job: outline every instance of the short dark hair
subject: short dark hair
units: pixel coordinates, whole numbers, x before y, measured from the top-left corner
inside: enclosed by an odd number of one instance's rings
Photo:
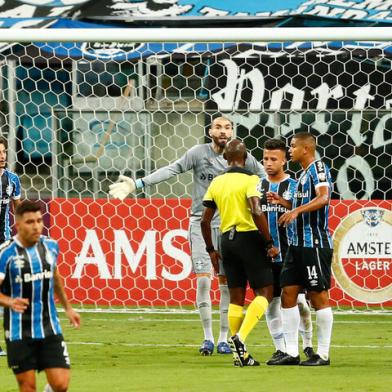
[[[40,204],[36,201],[24,200],[16,207],[15,214],[16,216],[21,217],[26,213],[31,212],[35,212],[40,211],[42,212]]]
[[[2,136],[0,136],[0,144],[3,144],[6,150],[8,147],[8,143],[6,138]]]
[[[293,139],[294,138],[304,141],[306,140],[308,141],[312,141],[315,145],[316,143],[316,137],[312,134],[309,132],[298,132],[293,135]]]
[[[270,139],[265,142],[264,145],[264,149],[269,150],[280,150],[286,152],[286,144],[283,140],[277,139],[273,138],[275,139]]]

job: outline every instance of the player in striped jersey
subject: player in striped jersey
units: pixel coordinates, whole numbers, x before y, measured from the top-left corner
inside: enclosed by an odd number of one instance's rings
[[[293,235],[286,256],[281,274],[282,296],[282,319],[287,355],[275,364],[280,365],[290,365],[299,364],[305,366],[321,366],[330,364],[329,353],[333,320],[332,311],[329,302],[328,291],[330,287],[332,255],[332,243],[328,227],[328,213],[332,184],[329,169],[323,161],[316,158],[316,139],[311,133],[302,132],[294,135],[291,141],[289,151],[293,162],[299,162],[303,170],[298,180],[292,203],[292,210],[285,213],[279,218],[279,224],[286,227],[292,223]],[[304,287],[307,291],[313,307],[316,311],[317,332],[318,342],[317,353],[301,363],[298,353],[298,331],[300,320],[297,304],[297,295]]]
[[[122,200],[137,189],[157,184],[167,180],[181,173],[193,171],[192,205],[190,214],[189,239],[193,268],[196,278],[196,304],[199,312],[204,334],[204,339],[199,349],[200,355],[209,356],[214,352],[215,342],[212,329],[211,285],[213,273],[210,258],[205,249],[200,227],[200,222],[203,210],[203,197],[212,180],[227,168],[227,162],[223,157],[223,151],[227,143],[231,139],[233,131],[232,123],[228,118],[220,116],[215,118],[212,123],[209,132],[212,142],[194,146],[176,161],[169,165],[161,168],[143,178],[135,179],[123,176],[118,177],[120,181],[110,186],[109,195]],[[220,295],[219,311],[220,315],[220,330],[217,347],[217,353],[222,354],[231,354],[227,341],[228,323],[229,291],[226,278],[221,264],[218,276]],[[263,167],[253,156],[249,154],[245,165],[246,169],[260,177],[265,175]],[[220,246],[219,215],[215,214],[212,223],[214,244],[218,250]]]
[[[274,290],[273,299],[270,303],[266,313],[266,321],[275,346],[276,350],[271,359],[267,361],[267,365],[274,365],[276,361],[283,357],[286,351],[283,333],[281,315],[281,301],[280,297],[281,293],[280,274],[282,269],[283,261],[287,252],[289,240],[292,235],[291,225],[284,227],[278,225],[278,219],[290,209],[280,204],[286,202],[289,204],[292,202],[297,182],[289,176],[284,170],[286,163],[286,145],[282,140],[276,139],[270,139],[265,142],[263,152],[263,165],[268,176],[261,180],[259,184],[261,209],[267,217],[269,229],[275,245],[280,251],[279,255],[274,258],[272,266],[274,277]],[[301,318],[300,331],[302,337],[304,353],[309,357],[313,355],[312,342],[312,323],[310,310],[303,292],[298,295],[298,304]]]
[[[17,235],[0,246],[0,304],[5,307],[4,322],[4,327],[8,356],[8,363],[16,377],[20,391],[36,391],[35,371],[45,370],[48,382],[54,391],[67,391],[70,377],[70,364],[66,346],[63,339],[54,299],[55,293],[64,309],[71,323],[77,328],[80,324],[80,315],[73,310],[68,301],[63,288],[62,281],[57,269],[57,260],[59,252],[57,242],[41,235],[43,228],[43,220],[39,204],[26,200],[16,208],[15,217],[16,221]]]
[[[14,173],[6,169],[7,161],[7,143],[6,138],[0,137],[0,245],[11,237],[10,220],[10,205],[11,203],[14,211],[17,206],[20,202],[21,193],[21,189],[19,177]],[[6,354],[0,345],[0,356],[5,356]],[[0,312],[3,312],[2,307]]]

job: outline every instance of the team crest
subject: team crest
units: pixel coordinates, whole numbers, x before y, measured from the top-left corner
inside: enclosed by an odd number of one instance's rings
[[[48,264],[52,266],[53,265],[54,265],[55,260],[52,253],[49,250],[46,255],[46,260]]]
[[[260,181],[256,187],[256,189],[259,193],[260,191],[261,196],[260,194],[260,198],[263,198],[264,194],[264,191],[262,187],[262,183]]]
[[[287,190],[283,193],[282,197],[286,200],[291,200],[293,197],[292,193],[288,190]]]
[[[300,181],[303,186],[307,181],[307,175],[304,175],[301,179],[301,181]]]
[[[323,171],[322,173],[318,173],[318,178],[321,182],[325,182],[326,180],[326,175]]]
[[[384,214],[384,210],[374,209],[369,209],[365,210],[361,210],[361,214],[366,224],[371,227],[376,227],[382,220]]]

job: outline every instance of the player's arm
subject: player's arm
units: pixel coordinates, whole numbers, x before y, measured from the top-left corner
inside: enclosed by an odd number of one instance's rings
[[[181,157],[181,158],[169,165],[158,169],[153,173],[143,178],[140,178],[135,180],[130,177],[120,175],[117,182],[109,186],[109,192],[110,196],[123,200],[131,193],[138,189],[144,188],[147,185],[154,185],[167,180],[178,174],[183,173],[193,168],[193,160],[195,153],[192,148]]]
[[[270,204],[276,205],[279,204],[288,209],[291,209],[292,205],[292,202],[289,200],[284,199],[282,196],[275,192],[267,192],[266,194],[267,198],[267,202]]]
[[[54,291],[56,295],[64,309],[71,324],[76,328],[80,327],[80,316],[72,307],[69,302],[65,293],[63,284],[62,279],[59,273],[57,268],[55,268],[53,277],[54,281]]]
[[[309,203],[304,204],[292,210],[287,212],[281,216],[278,223],[281,225],[286,226],[296,219],[300,214],[307,212],[312,212],[318,210],[322,208],[328,204],[330,199],[330,189],[328,185],[323,185],[315,188],[316,193],[316,197],[312,199]]]
[[[213,180],[206,192],[203,199],[203,204],[204,208],[202,213],[201,222],[201,230],[206,246],[206,250],[209,255],[214,269],[216,273],[219,273],[219,259],[222,257],[219,253],[214,247],[212,240],[211,227],[211,222],[214,216],[217,209],[217,206],[214,200],[212,188],[213,188],[216,180]]]
[[[13,209],[14,213],[17,207],[21,202],[21,199],[12,199],[12,200]]]
[[[16,312],[21,313],[22,313],[26,310],[29,305],[29,301],[27,298],[23,298],[17,297],[18,298],[13,298],[4,294],[0,292],[0,306],[9,308]],[[4,278],[0,278],[0,289],[2,284]]]
[[[259,231],[262,235],[266,244],[268,256],[274,258],[279,254],[279,250],[273,246],[273,241],[269,231],[268,224],[267,220],[264,213],[262,211],[260,205],[260,201],[259,197],[255,196],[250,196],[252,197],[248,197],[248,202],[253,219]]]

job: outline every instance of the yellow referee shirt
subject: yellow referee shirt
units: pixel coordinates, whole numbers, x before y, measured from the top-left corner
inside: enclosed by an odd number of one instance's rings
[[[242,168],[236,167],[229,169],[223,174],[216,177],[211,183],[204,197],[203,202],[204,206],[218,209],[221,221],[220,229],[222,233],[229,231],[234,225],[237,232],[242,232],[258,230],[253,220],[248,203],[247,199],[253,196],[260,197],[261,195],[257,188],[260,180],[259,177]]]

